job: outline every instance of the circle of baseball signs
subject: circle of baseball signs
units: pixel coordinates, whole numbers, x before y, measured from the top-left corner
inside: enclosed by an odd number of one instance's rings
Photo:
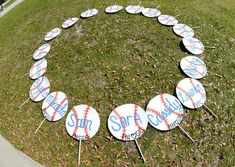
[[[108,127],[110,131],[113,136],[120,140],[127,141],[129,141],[134,140],[138,138],[143,134],[147,127],[148,122],[146,114],[144,110],[139,106],[135,104],[125,104],[118,107],[114,110],[113,110],[109,116],[108,121]]]
[[[207,72],[206,64],[199,58],[195,56],[186,56],[188,57],[184,57],[180,62],[180,66],[183,72],[188,76],[195,79],[200,79],[206,76]]]
[[[88,105],[80,105],[73,107],[73,108],[68,115],[66,121],[66,129],[69,135],[75,139],[80,140],[87,140],[92,137],[96,134],[100,126],[100,119],[98,114],[96,110],[90,106]]]
[[[184,106],[185,106],[192,109],[196,109],[200,107],[205,103],[206,99],[206,93],[204,88],[200,82],[194,79],[190,78],[186,78],[182,80],[178,83],[178,84],[176,88],[176,93],[178,98]]]
[[[146,111],[149,123],[155,128],[159,130],[165,131],[170,130],[176,127],[182,120],[184,115],[184,111],[183,107],[180,102],[177,98],[171,95],[167,94],[161,94],[157,96],[156,96],[152,99],[150,101],[147,106]]]
[[[182,120],[184,115],[184,110],[182,105],[191,109],[195,109],[201,107],[206,102],[206,93],[204,88],[200,82],[196,80],[205,77],[207,70],[205,63],[199,58],[195,56],[186,56],[180,62],[180,66],[184,73],[191,78],[186,78],[180,81],[176,88],[176,92],[177,98],[169,94],[160,94],[151,99],[146,108],[146,110],[135,104],[124,104],[118,107],[111,112],[108,118],[108,128],[112,135],[119,140],[128,141],[136,140],[138,138],[144,133],[147,128],[148,122],[155,128],[162,131],[170,130],[178,126]],[[32,101],[37,102],[44,99],[42,106],[42,112],[45,118],[49,121],[58,121],[67,113],[68,107],[68,101],[67,97],[63,92],[57,91],[49,94],[50,90],[50,83],[47,77],[42,75],[46,72],[47,66],[47,60],[43,58],[47,55],[51,48],[50,44],[43,44],[34,52],[33,57],[34,60],[39,60],[31,67],[29,75],[31,79],[36,79],[29,90],[29,96]],[[193,29],[189,26],[185,24],[178,24],[177,16],[161,15],[161,12],[155,8],[145,8],[139,5],[130,5],[125,8],[126,12],[132,14],[137,14],[141,13],[147,17],[153,18],[157,17],[159,22],[163,25],[169,26],[173,26],[174,33],[183,38],[182,42],[187,50],[194,55],[199,55],[203,53],[204,49],[202,42],[195,38]],[[67,116],[66,121],[66,130],[70,136],[77,140],[87,140],[94,136],[98,132],[100,125],[100,118],[96,110],[89,105],[81,105],[74,106]],[[49,41],[57,37],[61,32],[61,28],[55,28],[46,34],[44,40]],[[79,18],[74,17],[66,19],[61,26],[65,30],[78,22]],[[80,14],[81,18],[88,18],[94,16],[99,13],[97,9],[90,9]],[[116,13],[122,10],[124,7],[117,5],[112,5],[105,9],[105,13]]]
[[[42,112],[45,118],[49,121],[57,121],[61,119],[66,113],[68,109],[68,101],[67,97],[63,92],[57,91],[52,93],[51,93],[47,96],[43,102],[42,107]]]

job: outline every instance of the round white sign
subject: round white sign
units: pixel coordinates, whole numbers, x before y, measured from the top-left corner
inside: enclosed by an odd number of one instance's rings
[[[58,36],[61,32],[61,29],[59,28],[55,28],[53,29],[49,32],[46,34],[44,39],[45,41],[49,41],[53,39]]]
[[[184,57],[180,62],[180,66],[183,72],[188,76],[195,79],[200,79],[206,76],[207,72],[206,64],[199,58],[195,56],[186,56],[188,57]]]
[[[141,13],[144,8],[144,7],[137,5],[132,5],[128,6],[125,8],[127,13],[133,14],[137,14]]]
[[[63,92],[57,91],[52,93],[51,93],[47,96],[43,102],[42,107],[42,112],[45,118],[49,121],[57,121],[61,119],[66,113],[68,109],[68,101],[67,97]]]
[[[76,22],[80,19],[78,18],[68,18],[67,20],[63,22],[62,27],[63,28],[65,29],[70,27],[74,25],[76,23],[78,23]]]
[[[204,88],[200,82],[194,79],[190,78],[186,78],[182,80],[178,83],[178,84],[176,88],[176,93],[178,98],[184,106],[185,106],[191,109],[195,109],[200,107],[205,103],[206,99],[206,93]]]
[[[110,131],[113,136],[120,140],[129,141],[134,140],[138,138],[143,134],[147,127],[148,123],[147,115],[143,109],[137,105],[133,104],[125,104],[118,107],[113,111],[111,113],[109,116],[108,121],[108,127]]]
[[[97,13],[98,15],[98,10],[96,9],[90,9],[86,11],[82,13],[81,12],[81,17],[84,18],[88,18],[96,15]]]
[[[191,37],[186,37],[182,39],[184,45],[188,51],[195,55],[198,55],[203,53],[204,49],[204,44],[203,46],[202,42],[195,38]]]
[[[47,66],[47,61],[46,59],[42,59],[40,60],[33,65],[30,70],[29,77],[34,80],[35,79],[39,78],[40,77],[46,72]]]
[[[95,109],[88,105],[80,105],[73,107],[73,108],[68,115],[66,121],[66,129],[69,135],[75,139],[80,140],[87,140],[92,137],[97,133],[100,126],[100,119],[98,114]]]
[[[50,91],[50,83],[47,77],[45,76],[41,76],[43,77],[38,78],[32,85],[29,92],[29,96],[32,101],[37,102],[43,100],[45,98],[46,98]]]
[[[116,13],[122,10],[124,8],[122,6],[116,5],[112,5],[114,6],[110,6],[105,9],[105,12],[108,13]]]
[[[161,12],[159,10],[151,8],[145,8],[142,10],[142,14],[147,17],[154,18],[152,17],[157,17],[161,15]]]
[[[175,17],[167,15],[161,15],[158,17],[158,21],[163,25],[169,26],[173,26],[177,24],[178,22],[178,21]]]
[[[157,96],[156,96],[150,100],[149,104],[147,106],[146,111],[149,123],[155,128],[159,130],[164,131],[170,130],[178,126],[182,120],[184,115],[184,111],[183,107],[180,102],[177,98],[169,94],[161,94]]]
[[[44,44],[36,50],[33,55],[33,59],[36,60],[38,60],[46,56],[50,50],[51,47],[50,44]]]
[[[179,36],[184,38],[185,37],[192,37],[194,36],[194,32],[192,28],[189,26],[185,24],[177,24],[173,26],[173,30],[178,36],[179,34]]]

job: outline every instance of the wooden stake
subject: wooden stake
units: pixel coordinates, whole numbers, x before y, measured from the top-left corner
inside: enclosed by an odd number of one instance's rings
[[[174,16],[175,18],[181,16],[181,14],[177,14],[179,15]]]
[[[78,166],[80,166],[80,161],[81,147],[81,140],[79,140],[78,151]]]
[[[28,75],[28,73],[25,74],[18,78],[19,79],[20,79]]]
[[[207,71],[209,74],[214,75],[220,78],[222,78],[222,76],[218,74],[208,71]]]
[[[205,48],[212,49],[216,49],[216,47],[212,46],[204,46]]]
[[[218,119],[218,116],[210,109],[205,105],[202,106],[207,110],[205,111],[207,111],[211,114],[217,119]]]
[[[18,108],[20,109],[24,104],[30,100],[30,99],[29,97],[26,101],[21,104]]]
[[[142,152],[138,143],[136,139],[135,138],[135,142],[137,146],[138,150],[141,155],[143,162],[146,163],[146,161]]]
[[[34,133],[36,134],[39,129],[42,125],[46,119],[45,117],[43,120],[35,131]]]
[[[161,8],[160,7],[160,5],[158,5],[155,9]]]
[[[195,143],[195,142],[191,137],[188,132],[186,132],[179,124],[178,126],[183,133],[193,142],[191,143]]]

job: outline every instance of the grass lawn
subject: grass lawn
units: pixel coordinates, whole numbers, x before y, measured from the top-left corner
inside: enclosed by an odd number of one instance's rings
[[[77,150],[78,142],[68,136],[65,129],[65,116],[61,121],[54,123],[46,122],[36,135],[33,133],[43,118],[40,108],[42,103],[28,102],[20,111],[17,107],[28,98],[28,92],[33,81],[26,77],[22,79],[16,79],[26,73],[34,62],[30,57],[39,46],[44,44],[43,38],[46,33],[56,27],[60,27],[64,18],[77,17],[88,8],[96,8],[100,11],[97,16],[86,20],[82,19],[74,26],[67,30],[63,30],[61,35],[49,43],[53,46],[47,57],[48,65],[46,76],[51,80],[51,92],[58,90],[65,92],[69,98],[69,111],[77,104],[91,104],[99,113],[101,120],[101,126],[99,131],[91,140],[82,142],[81,165],[94,166],[143,166],[134,142],[122,142],[112,138],[107,128],[107,118],[112,110],[118,106],[127,103],[136,103],[144,108],[151,98],[161,93],[173,94],[177,83],[185,77],[177,67],[182,57],[189,55],[180,49],[179,44],[181,39],[172,33],[172,28],[162,26],[154,19],[146,18],[140,15],[129,15],[125,11],[112,15],[108,15],[103,12],[106,7],[115,3],[115,1],[81,0],[46,0],[26,0],[0,19],[0,105],[0,133],[18,148],[35,160],[44,165],[53,167],[66,166],[77,166]],[[205,62],[209,71],[218,73],[222,78],[209,74],[200,81],[205,87],[207,94],[207,104],[220,118],[215,121],[212,116],[206,113],[204,109],[192,110],[185,109],[187,113],[181,124],[197,142],[193,145],[177,128],[165,133],[156,130],[149,125],[144,135],[138,140],[147,161],[146,166],[235,166],[234,150],[235,146],[235,123],[234,119],[235,75],[235,19],[234,0],[221,1],[217,0],[197,0],[193,1],[183,0],[179,1],[165,0],[154,1],[146,0],[141,5],[145,7],[156,7],[160,4],[162,14],[181,15],[177,17],[180,22],[199,28],[195,29],[195,37],[201,40],[206,46],[215,46],[217,49],[208,49],[200,56]],[[121,0],[117,3],[123,6],[139,3],[136,1],[127,1]]]

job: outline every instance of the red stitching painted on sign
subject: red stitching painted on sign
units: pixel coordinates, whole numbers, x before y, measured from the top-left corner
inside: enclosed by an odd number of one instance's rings
[[[31,88],[30,91],[32,91],[38,88],[39,88],[39,87],[42,83],[44,79],[44,76],[43,76],[40,82],[35,88]]]
[[[54,119],[56,115],[58,112],[58,110],[61,106],[67,99],[68,98],[64,98],[60,104],[59,103],[59,107],[58,105],[57,108],[55,110],[51,119],[51,121],[54,121]]]
[[[124,121],[123,121],[121,116],[120,116],[116,110],[113,111],[115,114],[120,120],[123,126],[123,131],[121,137],[122,141],[123,139],[126,134],[126,125]]]
[[[138,109],[138,105],[136,103],[134,106],[134,115],[136,126],[139,128],[137,129],[143,132],[146,130],[140,125],[140,123],[136,118]]]
[[[168,106],[167,105],[164,99],[163,94],[161,94],[160,97],[160,99],[164,106],[166,108],[170,111],[172,112],[170,113],[180,116],[184,115],[184,113],[180,113],[173,110]]]
[[[43,74],[45,71],[44,70],[46,70],[46,67],[42,68],[40,70],[36,71],[37,72],[32,75],[31,74],[31,78],[38,74],[38,73],[42,72]],[[43,71],[44,71],[43,73],[42,71]]]
[[[189,78],[190,82],[195,90],[196,90],[196,89],[193,82],[192,78]],[[197,91],[197,93],[203,96],[205,96],[205,94],[204,94],[199,91]]]
[[[58,95],[58,91],[57,91],[54,98],[49,105],[45,107],[42,111],[44,112],[53,104],[56,99]]]
[[[185,93],[185,95],[186,93],[194,107],[194,109],[195,107],[196,109],[195,104],[191,96],[188,95],[187,91],[186,91],[180,87],[178,86],[175,88],[178,89]]]
[[[146,111],[152,113],[153,113],[160,116],[161,118],[164,122],[164,123],[168,129],[166,130],[170,130],[170,127],[168,122],[167,119],[164,119],[163,115],[159,112],[156,110],[152,108],[147,108]]]
[[[76,121],[76,125],[73,132],[72,136],[73,138],[76,134],[78,129],[78,116],[76,112],[75,108],[73,108],[72,111],[74,113]]]
[[[91,107],[92,106],[87,105],[87,108],[85,109],[84,118],[84,129],[86,138],[89,139],[90,137],[86,126],[88,113]]]
[[[38,93],[32,100],[35,101],[38,96],[43,92],[49,89],[50,89],[50,85],[49,87],[43,88],[43,90]]]

